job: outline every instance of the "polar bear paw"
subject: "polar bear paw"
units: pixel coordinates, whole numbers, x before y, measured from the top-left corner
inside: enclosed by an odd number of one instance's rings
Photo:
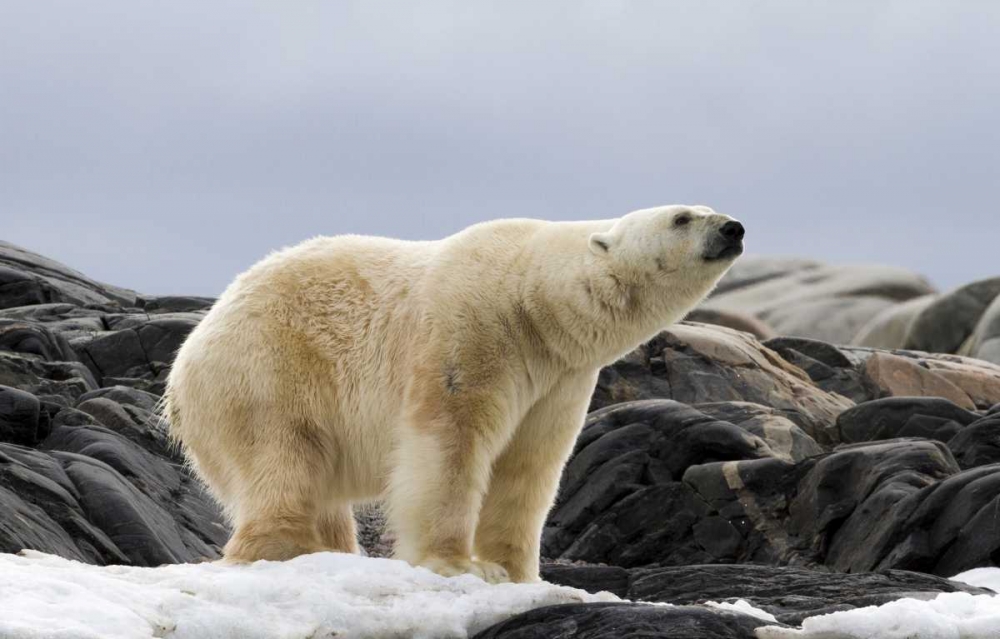
[[[495,563],[481,560],[433,557],[420,562],[419,565],[445,577],[457,576],[463,574],[471,574],[491,584],[505,583],[510,581],[508,573],[503,567]]]

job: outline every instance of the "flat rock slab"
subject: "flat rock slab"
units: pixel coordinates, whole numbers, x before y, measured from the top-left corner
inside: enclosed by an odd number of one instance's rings
[[[652,601],[682,605],[701,604],[711,601],[732,603],[742,600],[774,616],[780,623],[797,626],[807,617],[881,604],[903,598],[931,599],[941,593],[964,592],[975,594],[994,594],[989,590],[924,574],[898,570],[869,573],[848,574],[800,568],[753,565],[703,565],[626,569],[614,567],[591,567],[548,564],[542,570],[545,580],[597,592],[606,590],[633,601]]]

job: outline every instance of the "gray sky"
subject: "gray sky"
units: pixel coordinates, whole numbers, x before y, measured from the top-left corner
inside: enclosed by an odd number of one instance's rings
[[[0,2],[0,237],[68,263],[93,277],[149,293],[216,294],[239,272],[271,250],[317,234],[364,233],[419,239],[439,238],[479,220],[518,216],[564,219],[604,218],[662,203],[703,203],[743,220],[752,253],[802,255],[837,262],[880,262],[912,268],[944,288],[1000,272],[997,240],[1000,227],[1000,1],[694,2],[401,2],[50,2]]]

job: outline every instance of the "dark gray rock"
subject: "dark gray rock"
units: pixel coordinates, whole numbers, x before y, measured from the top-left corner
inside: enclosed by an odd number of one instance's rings
[[[547,556],[631,566],[659,562],[684,562],[691,558],[735,559],[741,553],[742,538],[728,521],[713,516],[708,506],[680,479],[691,465],[722,460],[753,459],[774,454],[764,440],[731,423],[716,420],[695,409],[670,400],[650,400],[611,406],[590,415],[574,456],[565,469],[558,502],[549,519],[543,553]]]
[[[207,310],[215,303],[215,298],[191,296],[139,296],[138,303],[146,313],[169,313]]]
[[[37,395],[62,396],[68,404],[74,402],[82,394],[96,388],[97,384],[89,370],[78,362],[46,362],[12,353],[0,351],[0,384],[20,389]]]
[[[993,594],[988,590],[925,574],[899,570],[850,574],[800,568],[745,564],[741,565],[697,565],[631,569],[558,565],[543,565],[542,573],[546,581],[579,588],[595,593],[604,590],[635,601],[659,602],[680,605],[702,604],[709,601],[734,602],[741,599],[774,616],[784,624],[799,625],[805,617],[885,603],[905,597],[931,599],[941,593],[964,592],[975,594]]]
[[[1000,546],[1000,533],[988,525],[1000,506],[1000,466],[992,465],[967,470],[949,477],[905,498],[905,502],[899,505],[899,516],[884,538],[891,540],[891,546],[875,568],[894,567],[942,575],[953,575],[973,567],[998,565],[995,557]]]
[[[976,421],[962,429],[946,443],[961,468],[966,469],[1000,462],[1000,414],[993,413]]]
[[[137,330],[144,354],[149,362],[167,366],[172,363],[181,345],[186,337],[197,326],[197,321],[192,319],[166,318],[162,319],[152,319]]]
[[[768,445],[775,456],[797,461],[823,453],[824,449],[811,437],[797,425],[782,415],[780,410],[747,402],[717,402],[719,403],[699,404],[694,406],[697,410],[718,420],[732,423],[764,440]]]
[[[550,639],[556,637],[582,639],[616,639],[622,637],[634,637],[676,639],[754,639],[754,628],[766,625],[779,625],[743,614],[694,606],[664,607],[630,603],[591,603],[587,604],[570,604],[539,608],[515,616],[476,635],[474,639]]]
[[[116,322],[109,321],[116,330],[101,333],[74,342],[74,346],[98,379],[111,378],[124,378],[154,380],[171,364],[182,342],[198,322],[190,317],[156,317],[150,319],[144,315],[119,316]]]
[[[972,470],[962,473],[947,447],[939,442],[920,439],[900,439],[839,447],[835,452],[795,461],[776,456],[690,463],[679,482],[668,466],[660,468],[649,422],[615,429],[594,421],[597,438],[586,429],[582,447],[568,465],[566,492],[554,508],[543,537],[543,556],[626,567],[743,562],[830,567],[835,570],[859,572],[885,568],[904,568],[945,575],[978,565],[992,565],[991,551],[1000,545],[1000,532],[983,530],[986,505],[975,495],[988,494],[947,488]],[[943,514],[944,503],[931,498],[940,485],[955,493],[955,504],[967,504],[963,511]],[[923,533],[935,518],[953,522],[956,529],[928,541]],[[959,554],[949,548],[960,539],[979,539],[975,547],[966,543]],[[977,538],[962,531],[964,525],[982,534]],[[645,448],[628,450],[644,441]]]
[[[0,386],[0,441],[29,446],[36,444],[47,434],[39,431],[45,427],[39,401],[33,394],[5,386]]]
[[[979,415],[964,409],[945,399],[933,397],[893,397],[866,402],[845,411],[837,417],[837,426],[840,432],[841,441],[849,443],[893,439],[899,437],[919,437],[947,442],[965,427],[979,419]]]
[[[46,453],[16,446],[0,444],[0,502],[6,515],[0,518],[0,552],[18,552],[25,547],[91,563],[129,563],[128,557],[120,551],[103,531],[88,520],[79,501],[79,490],[58,461]]]
[[[89,304],[135,306],[136,294],[132,291],[96,282],[58,262],[0,240],[0,308],[4,308],[56,302],[73,303],[81,306]]]
[[[148,369],[150,365],[142,346],[138,333],[133,330],[123,330],[103,333],[95,337],[88,343],[76,346],[86,357],[84,361],[90,365],[95,376],[100,379],[106,376],[125,376],[129,371],[142,368]]]
[[[8,319],[0,319],[0,350],[36,355],[41,358],[50,361],[75,361],[77,358],[67,340],[61,335],[50,330],[46,325]]]

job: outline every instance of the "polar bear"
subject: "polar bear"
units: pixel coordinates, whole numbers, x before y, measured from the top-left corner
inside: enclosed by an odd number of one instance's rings
[[[540,532],[555,496],[563,466],[582,426],[599,370],[676,321],[705,297],[742,251],[742,224],[707,207],[674,205],[635,211],[615,220],[572,222],[507,219],[477,224],[440,241],[408,241],[362,236],[319,237],[271,254],[236,278],[182,345],[169,376],[164,410],[173,436],[233,522],[234,534],[223,550],[227,561],[281,560],[320,550],[357,552],[352,503],[383,499],[399,557],[447,576],[470,572],[490,582],[538,580]]]

